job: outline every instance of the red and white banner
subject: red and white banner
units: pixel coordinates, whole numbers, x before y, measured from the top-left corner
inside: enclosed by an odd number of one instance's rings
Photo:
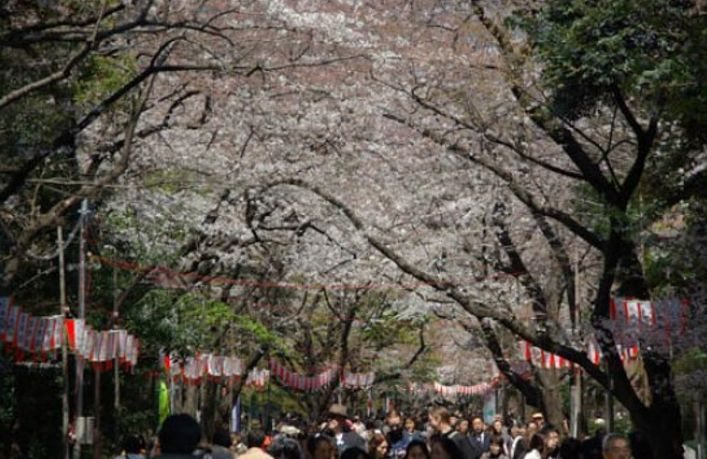
[[[173,354],[164,356],[164,368],[173,380],[181,379],[187,384],[200,384],[204,378],[215,380],[226,380],[232,382],[242,377],[245,372],[245,366],[240,358],[233,356],[226,356],[207,353],[199,353],[194,356],[189,356],[182,359]],[[263,388],[269,379],[269,371],[267,375],[262,370],[253,369],[249,374],[245,384]]]
[[[428,392],[433,392],[445,398],[455,398],[461,396],[484,395],[494,389],[498,382],[496,379],[490,383],[485,382],[473,385],[444,385],[438,382],[427,384],[409,383],[408,387],[408,391],[415,393]]]
[[[631,334],[637,337],[644,331],[650,329],[664,330],[668,339],[685,332],[690,315],[689,302],[675,297],[658,299],[653,301],[647,300],[639,300],[632,298],[623,298],[617,297],[611,299],[610,308],[610,318],[614,323],[620,333]]]
[[[353,373],[346,371],[342,371],[341,376],[341,385],[346,388],[363,389],[367,388],[372,386],[375,380],[375,375],[373,372],[363,373]]]
[[[136,366],[138,356],[138,340],[130,335],[124,330],[111,330],[96,332],[81,319],[66,319],[61,315],[36,317],[22,310],[21,306],[15,305],[10,297],[0,297],[0,341],[10,348],[15,350],[15,359],[20,362],[29,356],[44,359],[61,348],[65,338],[70,351],[92,363],[109,368],[116,357],[123,365]]]
[[[544,369],[566,369],[573,368],[574,364],[568,360],[560,356],[531,345],[528,341],[520,341],[519,345],[522,358],[537,367]],[[603,355],[599,346],[594,338],[587,339],[587,356],[592,363],[599,365],[603,359]],[[634,344],[617,344],[617,351],[622,360],[634,359],[638,357],[639,347],[634,341]]]
[[[337,372],[334,367],[330,367],[315,375],[311,376],[302,375],[291,371],[274,359],[271,359],[269,365],[271,374],[277,378],[281,384],[289,388],[301,391],[314,391],[319,390],[333,382],[336,378]]]
[[[526,341],[519,341],[520,353],[523,359],[534,365],[544,369],[557,369],[570,368],[573,366],[571,362],[564,358],[536,347]]]
[[[266,369],[259,369],[255,368],[249,372],[248,376],[246,380],[246,385],[261,389],[265,387],[269,381],[270,375],[270,371]]]

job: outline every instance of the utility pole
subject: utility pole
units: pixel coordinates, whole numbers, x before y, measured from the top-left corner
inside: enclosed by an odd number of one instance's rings
[[[117,354],[114,361],[114,409],[117,417],[120,407],[120,380],[119,359]],[[117,271],[115,267],[113,267],[112,279],[113,287],[113,329],[116,329],[119,316],[118,305],[119,292],[117,284],[118,282],[117,275]]]
[[[68,358],[68,352],[66,340],[62,330],[62,343],[61,347],[62,353],[62,374],[63,380],[62,403],[62,431],[63,459],[69,459],[69,443],[68,439],[69,417],[69,381]],[[67,315],[66,296],[65,268],[63,230],[61,226],[57,226],[57,237],[59,264],[60,286],[60,313],[65,319]]]
[[[79,319],[85,319],[85,286],[86,282],[85,275],[85,222],[88,211],[88,204],[86,198],[81,203],[80,218],[79,255],[79,289],[78,293],[79,313]],[[79,426],[79,420],[82,416],[83,410],[83,383],[84,363],[81,357],[78,357],[76,368],[76,389],[77,393],[76,400],[76,430],[77,434],[83,432],[85,426]],[[73,452],[73,459],[80,459],[81,455],[81,439],[78,434]]]
[[[570,383],[570,399],[571,403],[570,420],[570,434],[575,438],[579,438],[583,408],[582,373],[580,369],[572,367],[574,381]],[[573,320],[573,333],[576,337],[578,342],[582,343],[581,327],[576,326],[581,320],[581,312],[578,305],[583,303],[580,301],[581,295],[579,261],[579,255],[575,249],[574,274],[574,288],[575,308]]]

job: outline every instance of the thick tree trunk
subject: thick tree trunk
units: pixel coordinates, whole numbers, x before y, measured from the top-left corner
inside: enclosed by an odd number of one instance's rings
[[[561,384],[560,379],[556,371],[546,371],[542,373],[538,372],[538,380],[540,387],[541,402],[542,404],[541,408],[547,421],[554,426],[561,432],[563,431],[563,422],[565,416],[562,407]]]
[[[681,413],[679,404],[675,400],[669,401],[662,400],[652,406],[645,415],[637,415],[632,412],[632,420],[640,432],[642,433],[649,443],[655,459],[683,459],[683,437],[681,421]]]

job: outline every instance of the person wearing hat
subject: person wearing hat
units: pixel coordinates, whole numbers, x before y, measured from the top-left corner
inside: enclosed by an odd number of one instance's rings
[[[335,402],[328,411],[328,418],[327,427],[335,441],[339,457],[347,448],[356,447],[366,451],[366,444],[362,437],[350,429],[350,425],[347,421],[348,417],[346,407]]]

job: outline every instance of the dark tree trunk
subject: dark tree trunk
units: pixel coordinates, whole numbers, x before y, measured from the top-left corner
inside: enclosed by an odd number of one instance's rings
[[[681,422],[681,414],[680,407],[676,400],[671,401],[663,400],[659,400],[658,403],[654,403],[647,411],[647,413],[638,415],[633,412],[631,418],[639,431],[649,443],[655,459],[683,459],[683,436]]]

